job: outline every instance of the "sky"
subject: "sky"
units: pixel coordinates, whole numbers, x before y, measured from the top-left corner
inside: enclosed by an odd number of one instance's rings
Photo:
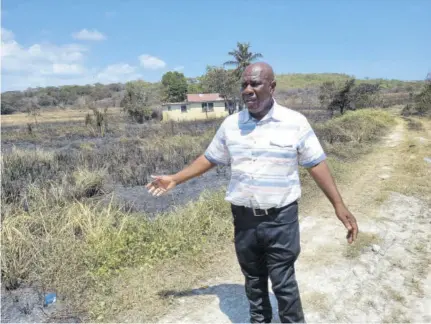
[[[1,13],[2,45],[1,91],[60,85],[123,82],[140,79],[152,82],[160,80],[164,73],[175,70],[184,73],[186,77],[195,77],[204,74],[207,66],[220,66],[230,58],[227,53],[236,47],[237,42],[250,42],[252,51],[262,53],[264,61],[272,65],[276,73],[345,73],[360,78],[377,78],[411,80],[423,80],[431,69],[431,0],[269,0],[107,0],[3,0]]]

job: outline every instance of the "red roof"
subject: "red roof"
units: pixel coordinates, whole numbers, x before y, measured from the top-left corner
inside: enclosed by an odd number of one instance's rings
[[[207,93],[203,94],[187,94],[187,101],[190,102],[199,102],[218,101],[223,101],[224,99],[220,97],[218,93]]]

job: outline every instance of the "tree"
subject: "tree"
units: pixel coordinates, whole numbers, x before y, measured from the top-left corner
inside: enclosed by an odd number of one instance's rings
[[[351,92],[351,101],[354,102],[356,108],[366,108],[375,107],[380,105],[380,84],[378,83],[373,84],[369,83],[362,83],[353,88]]]
[[[36,126],[38,123],[37,116],[41,115],[40,114],[40,107],[37,103],[37,99],[35,96],[34,98],[30,97],[28,98],[24,98],[23,100],[25,103],[26,110],[29,116],[31,116],[34,118]]]
[[[321,108],[327,108],[334,98],[336,90],[336,86],[334,81],[326,81],[321,84],[320,89],[320,93],[318,97],[320,102]]]
[[[16,109],[10,104],[6,102],[2,101],[1,104],[1,115],[5,115],[12,114],[16,112]]]
[[[143,123],[145,119],[148,120],[151,116],[152,112],[150,104],[150,100],[152,90],[149,83],[140,80],[136,81],[127,82],[125,88],[125,95],[120,104],[121,108],[122,106],[134,120],[139,123]]]
[[[354,103],[351,99],[351,93],[350,93],[355,83],[355,79],[349,79],[351,80],[347,80],[343,86],[340,91],[336,92],[331,102],[328,107],[328,108],[331,112],[331,116],[333,116],[334,111],[339,110],[342,115],[346,110],[351,109],[355,109]]]
[[[415,101],[415,109],[418,115],[430,115],[431,113],[431,73],[428,73],[424,86],[421,92],[416,96]]]
[[[183,102],[186,98],[188,87],[187,81],[183,73],[176,71],[169,71],[163,75],[162,80],[162,84],[164,88],[164,100],[168,102]]]
[[[239,85],[236,78],[235,71],[229,70],[219,67],[208,66],[206,74],[201,78],[202,89],[206,92],[215,93],[219,93],[220,96],[225,99],[225,104],[230,108],[228,113],[232,114],[237,101],[239,96]]]
[[[201,78],[199,77],[197,78],[188,78],[187,81],[188,86],[187,93],[203,93],[204,91],[200,80]]]
[[[362,83],[356,86],[355,85],[355,79],[351,78],[343,84],[332,81],[327,81],[321,84],[320,88],[319,99],[321,107],[330,110],[332,117],[336,110],[339,110],[342,115],[346,110],[351,109],[363,108],[376,106],[380,103],[380,99],[379,95],[380,91],[380,84]]]
[[[235,59],[224,63],[224,65],[232,65],[236,67],[235,72],[236,77],[239,79],[247,66],[257,59],[264,56],[260,53],[254,53],[249,51],[250,47],[251,47],[249,43],[243,43],[237,42],[237,48],[227,54],[231,56]]]

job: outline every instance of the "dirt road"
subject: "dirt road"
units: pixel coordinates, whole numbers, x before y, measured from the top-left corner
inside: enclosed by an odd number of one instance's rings
[[[407,158],[398,153],[399,146],[407,141],[405,124],[401,122],[376,150],[357,163],[352,170],[351,182],[340,186],[342,194],[351,211],[356,215],[360,228],[359,240],[352,246],[348,246],[345,239],[345,230],[336,218],[331,207],[322,194],[314,203],[301,207],[300,218],[302,252],[297,264],[297,275],[307,322],[431,322],[431,229],[429,205],[420,199],[394,192],[382,196],[381,190],[384,182],[399,177],[396,160]],[[228,323],[249,321],[248,304],[244,294],[243,278],[232,249],[219,272],[219,276],[203,282],[192,291],[177,292],[173,309],[160,319],[161,323],[173,322]],[[271,293],[271,300],[274,310],[274,322],[278,321],[275,296]]]

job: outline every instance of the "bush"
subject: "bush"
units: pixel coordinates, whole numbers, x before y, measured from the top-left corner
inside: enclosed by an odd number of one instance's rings
[[[350,111],[343,115],[330,120],[324,123],[315,125],[316,133],[318,133],[319,138],[329,143],[340,142],[366,142],[374,140],[378,138],[387,131],[388,127],[392,126],[395,121],[393,116],[386,112],[380,110],[368,109],[364,109],[356,111]]]
[[[18,110],[11,105],[4,102],[1,102],[1,115],[7,115],[15,113]]]
[[[96,195],[101,194],[103,189],[106,177],[106,170],[102,169],[101,170],[91,171],[87,169],[83,168],[78,168],[73,174],[74,194],[75,198],[79,199],[83,197],[92,197]]]
[[[364,153],[370,148],[370,143],[378,139],[387,132],[391,126],[395,123],[395,118],[389,113],[382,110],[368,109],[362,109],[357,111],[350,111],[343,115],[332,119],[324,123],[314,125],[315,132],[322,143],[326,152],[340,158],[356,158],[359,154]]]

